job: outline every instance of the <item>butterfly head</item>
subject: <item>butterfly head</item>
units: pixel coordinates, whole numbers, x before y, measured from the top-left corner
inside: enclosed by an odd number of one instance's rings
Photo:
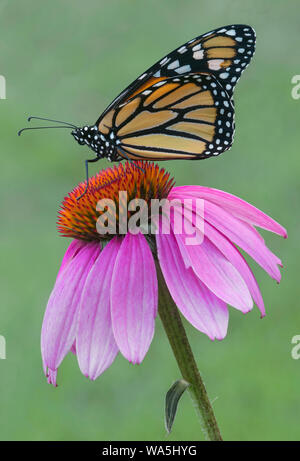
[[[72,131],[71,133],[76,141],[81,145],[85,145],[85,144],[92,148],[93,148],[93,146],[97,147],[97,145],[101,143],[99,142],[100,138],[100,133],[99,133],[96,125],[92,125],[94,126],[85,126],[81,128],[77,128],[73,130]],[[95,150],[97,149],[92,149]]]

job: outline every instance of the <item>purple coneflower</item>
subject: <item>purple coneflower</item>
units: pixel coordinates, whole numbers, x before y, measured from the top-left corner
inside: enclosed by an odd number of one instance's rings
[[[246,314],[253,308],[253,300],[264,317],[265,313],[264,303],[256,279],[237,246],[246,252],[276,281],[280,281],[280,259],[270,251],[254,225],[286,237],[286,229],[261,211],[237,197],[219,190],[198,186],[173,187],[173,181],[165,171],[152,163],[143,163],[143,171],[128,163],[102,171],[90,180],[90,188],[80,201],[75,200],[85,188],[83,183],[73,190],[64,201],[59,214],[58,227],[61,234],[74,238],[66,252],[53,290],[49,299],[43,322],[41,343],[44,369],[50,383],[55,384],[57,369],[69,350],[75,351],[82,374],[94,380],[111,365],[119,351],[131,363],[140,363],[146,355],[153,338],[158,305],[158,285],[155,263],[156,255],[169,292],[181,313],[193,326],[213,339],[222,339],[226,336],[228,321],[228,304]],[[119,208],[119,191],[126,191],[129,199],[142,198],[148,202],[153,198],[174,200],[203,199],[204,239],[197,245],[187,245],[184,226],[181,234],[174,234],[174,226],[181,217],[178,210],[172,213],[170,234],[144,235],[140,232],[135,235],[129,232],[125,235],[101,235],[97,232],[96,223],[100,213],[96,210],[97,202],[103,198],[111,198]],[[197,214],[195,208],[190,216]]]
[[[59,213],[58,228],[62,235],[74,238],[65,254],[52,292],[49,299],[42,326],[41,344],[44,370],[49,382],[56,385],[57,369],[69,350],[76,354],[80,370],[93,381],[111,365],[119,351],[131,363],[140,363],[146,355],[153,338],[159,298],[159,312],[174,352],[182,347],[180,341],[187,342],[177,309],[192,325],[211,339],[222,339],[226,336],[228,321],[228,304],[246,314],[256,303],[263,318],[265,314],[264,303],[256,280],[248,264],[238,248],[245,250],[275,281],[280,282],[280,259],[269,250],[256,227],[263,228],[287,238],[286,230],[278,223],[258,209],[234,195],[215,189],[199,186],[174,187],[174,182],[166,172],[153,163],[140,162],[138,167],[131,163],[122,164],[102,171],[92,178],[87,193],[78,201],[86,185],[82,183],[65,198]],[[170,233],[162,232],[165,216],[156,221],[156,233],[120,231],[122,209],[128,219],[134,214],[126,208],[129,200],[144,199],[150,216],[152,199],[188,202],[189,216],[183,220],[179,207],[174,206],[170,214]],[[190,349],[187,349],[186,358],[176,357],[184,378],[196,388],[203,388],[198,394],[198,407],[207,396]],[[101,199],[111,199],[115,211],[116,230],[115,235],[100,233],[97,224],[104,211],[98,204]],[[221,439],[208,399],[203,408],[203,414],[211,412],[207,417],[208,434],[212,438]],[[193,232],[200,237],[199,243],[188,244],[188,238]],[[161,307],[161,303],[173,306],[169,312]],[[127,192],[126,203],[119,193]],[[196,199],[202,202],[202,208],[195,205]],[[202,222],[201,228],[195,228],[195,222]],[[184,221],[180,233],[175,229]],[[189,361],[193,370],[189,373]]]

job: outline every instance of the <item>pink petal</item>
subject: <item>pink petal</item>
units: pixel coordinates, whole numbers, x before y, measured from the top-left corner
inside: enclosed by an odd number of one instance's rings
[[[199,186],[181,186],[177,187],[174,187],[169,195],[170,200],[172,198],[187,196],[191,196],[205,199],[216,204],[236,217],[248,223],[265,229],[280,235],[285,238],[287,237],[287,233],[286,229],[270,217],[257,208],[251,205],[247,202],[233,195],[220,190]]]
[[[195,275],[191,268],[186,269],[173,232],[169,235],[163,235],[157,234],[156,238],[159,262],[167,285],[171,295],[175,303],[181,312],[190,323],[196,328],[207,335],[211,339],[222,339],[226,336],[228,323],[228,309],[225,303],[214,295]]]
[[[49,370],[47,374],[47,380],[48,384],[52,384],[55,387],[57,387],[57,381],[56,383],[57,374],[57,370],[53,371],[49,369]]]
[[[105,246],[94,265],[90,271],[85,283],[81,298],[78,325],[78,333],[76,339],[78,363],[83,374],[93,380],[97,378],[100,374],[112,364],[118,352],[118,348],[113,335],[111,319],[110,298],[111,281],[116,258],[120,247],[120,240],[115,237]]]
[[[61,266],[57,275],[57,279],[59,277],[65,267],[80,250],[85,246],[86,242],[85,242],[81,240],[74,239],[71,243],[67,249],[62,261]]]
[[[204,220],[204,234],[223,254],[233,265],[238,271],[243,278],[254,300],[261,312],[262,316],[265,316],[265,310],[263,300],[256,280],[249,266],[244,258],[238,250],[225,235],[220,232],[208,222]],[[190,233],[195,232],[195,213],[193,212],[192,216],[188,216],[186,212],[185,217],[184,215],[185,221],[184,220],[185,229]],[[176,221],[183,221],[181,211],[175,208],[174,213],[174,217],[172,222],[172,226],[175,226]],[[189,267],[186,247],[180,246],[184,255],[184,260],[187,268]],[[249,224],[243,224],[247,226]]]
[[[74,342],[76,333],[76,325],[79,302],[83,287],[87,276],[94,262],[97,258],[100,252],[100,245],[97,243],[86,243],[79,253],[78,252],[67,265],[56,282],[53,290],[50,296],[44,317],[42,328],[41,341],[41,345],[44,369],[49,368],[54,373],[65,356],[70,350]]]
[[[143,359],[147,352],[153,337],[154,331],[154,321],[157,311],[157,280],[155,266],[152,254],[148,244],[145,238],[142,234],[133,235],[129,233],[123,239],[116,261],[112,277],[111,300],[112,323],[115,340],[122,354],[132,363],[140,363]]]
[[[189,264],[202,282],[220,299],[245,313],[250,311],[253,306],[252,299],[247,286],[243,279],[237,270],[210,240],[205,235],[203,242],[199,245],[186,245],[185,242],[190,235],[183,229],[182,234],[175,235],[177,241],[181,252],[186,261],[188,254]],[[189,225],[187,219],[185,225]]]
[[[223,254],[233,265],[239,272],[243,278],[252,296],[254,301],[260,310],[262,317],[265,316],[265,311],[264,304],[260,290],[256,280],[249,266],[246,261],[242,255],[234,245],[222,234],[216,229],[207,222],[205,222],[205,235]]]
[[[76,340],[75,340],[72,346],[70,351],[71,351],[72,354],[76,355]]]
[[[281,265],[281,261],[276,255],[271,252],[258,235],[257,231],[233,216],[229,213],[212,203],[206,201],[205,206],[205,221],[207,221],[216,228],[230,240],[241,248],[246,252],[274,279],[279,282],[281,278],[281,274],[278,265]]]

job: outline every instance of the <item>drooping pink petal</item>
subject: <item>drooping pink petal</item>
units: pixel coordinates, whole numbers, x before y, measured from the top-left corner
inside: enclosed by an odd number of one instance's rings
[[[95,379],[111,365],[119,351],[113,335],[111,317],[110,294],[112,276],[116,258],[120,247],[120,239],[114,237],[104,248],[90,271],[85,283],[82,293],[80,303],[78,326],[78,332],[76,338],[77,355],[79,366],[83,374],[93,380]]]
[[[47,375],[47,380],[48,384],[52,384],[55,387],[57,387],[57,381],[56,383],[57,374],[57,370],[53,371],[50,368]]]
[[[265,310],[263,300],[256,280],[248,264],[242,255],[229,239],[207,221],[204,221],[203,233],[223,254],[233,265],[238,271],[244,280],[248,288],[250,293],[261,312],[262,316],[265,316]],[[171,220],[173,228],[176,222],[182,220],[183,222],[182,226],[184,226],[187,233],[191,235],[196,232],[198,233],[198,230],[195,225],[196,221],[194,211],[190,217],[186,212],[183,220],[181,210],[175,208],[173,214],[174,216]],[[185,263],[188,267],[186,254],[187,250],[182,245],[181,248],[184,252],[185,256]],[[204,214],[200,217],[203,219]]]
[[[59,278],[57,279],[53,290],[50,296],[43,321],[41,337],[41,346],[44,369],[48,369],[55,372],[65,356],[70,350],[75,340],[77,316],[80,298],[86,278],[92,266],[100,253],[100,245],[97,243],[86,243],[79,253],[76,254],[65,267]]]
[[[268,274],[278,282],[281,280],[281,274],[278,265],[281,265],[281,260],[276,255],[271,252],[255,229],[248,224],[243,222],[213,203],[206,201],[202,218],[207,222],[217,229],[231,241],[237,245],[249,254]]]
[[[250,293],[252,296],[254,301],[258,307],[261,313],[262,317],[265,316],[265,311],[264,304],[260,290],[252,271],[246,261],[242,255],[234,245],[222,234],[216,229],[207,222],[205,222],[205,235],[224,255],[233,265],[239,272],[245,281]]]
[[[133,235],[129,232],[123,239],[116,261],[112,277],[111,298],[112,323],[115,340],[122,354],[132,363],[140,363],[147,352],[153,337],[154,331],[154,321],[157,311],[157,280],[155,266],[152,254],[148,244],[145,238],[142,234]]]
[[[70,351],[71,351],[72,354],[76,355],[76,340],[75,340],[72,346]]]
[[[185,267],[176,239],[171,231],[170,235],[157,234],[156,238],[159,262],[167,285],[171,295],[175,303],[181,312],[190,323],[196,328],[207,335],[211,339],[222,339],[226,336],[228,323],[228,309],[225,303],[214,295],[199,279],[194,273],[192,269]]]
[[[57,279],[65,267],[78,252],[83,248],[86,243],[85,241],[79,240],[74,239],[69,246],[66,251],[63,258],[59,271],[57,275]]]
[[[252,299],[248,287],[236,268],[231,263],[209,239],[205,235],[203,242],[198,245],[186,245],[186,240],[191,234],[187,232],[183,225],[182,234],[175,234],[178,245],[182,255],[186,262],[188,254],[189,261],[189,265],[202,282],[220,299],[245,313],[251,310],[253,306]]]
[[[202,198],[214,203],[230,213],[234,216],[248,223],[265,229],[280,235],[285,238],[287,237],[287,233],[286,229],[270,217],[257,208],[245,201],[229,193],[216,189],[199,186],[180,186],[178,187],[174,187],[169,195],[169,198],[173,198],[186,196]]]

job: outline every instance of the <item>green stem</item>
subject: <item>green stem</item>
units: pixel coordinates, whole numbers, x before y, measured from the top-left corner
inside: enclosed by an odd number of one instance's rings
[[[198,369],[178,310],[171,296],[167,287],[158,262],[156,263],[159,286],[159,304],[158,311],[180,370],[184,379],[190,383],[189,390],[192,399],[197,412],[200,418],[201,427],[206,439],[216,441],[221,441],[222,439],[214,413],[211,405],[208,396],[205,386]]]

